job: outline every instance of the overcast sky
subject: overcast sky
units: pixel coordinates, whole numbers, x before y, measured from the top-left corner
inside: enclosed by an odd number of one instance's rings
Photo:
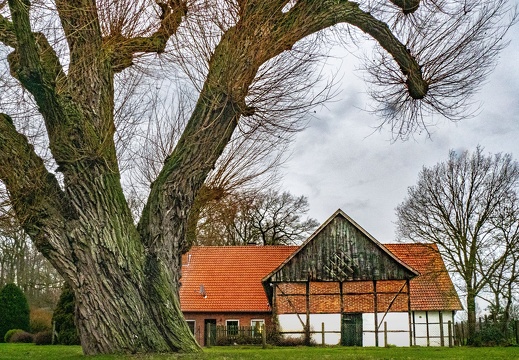
[[[432,137],[428,138],[425,134],[416,134],[413,140],[392,142],[389,128],[378,132],[373,131],[380,121],[376,116],[363,110],[367,108],[370,100],[366,94],[366,86],[362,80],[362,73],[355,71],[355,57],[347,54],[341,56],[333,66],[340,66],[343,77],[341,91],[335,102],[328,104],[327,109],[318,109],[315,117],[310,120],[308,128],[298,135],[292,147],[293,154],[284,169],[283,190],[288,190],[295,195],[304,195],[308,197],[310,205],[309,215],[322,223],[339,207],[380,242],[395,242],[395,208],[406,196],[408,187],[416,184],[419,171],[425,166],[429,167],[447,159],[449,149],[473,151],[479,143],[487,153],[509,152],[519,161],[519,26],[515,25],[508,34],[510,45],[502,52],[497,66],[475,98],[481,107],[477,116],[455,123],[438,118],[438,125],[429,129]]]

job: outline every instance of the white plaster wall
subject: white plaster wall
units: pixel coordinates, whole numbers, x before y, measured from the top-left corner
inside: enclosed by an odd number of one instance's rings
[[[379,346],[384,346],[384,322],[387,322],[388,338],[388,344],[398,346],[410,346],[409,339],[409,321],[407,312],[392,312],[386,314],[384,319],[384,313],[377,313],[378,321],[383,323],[379,329]],[[323,321],[325,324],[325,340],[326,345],[336,345],[340,343],[341,337],[341,314],[310,314],[310,321],[311,330],[319,332],[312,335],[313,341],[319,345],[322,341],[321,328]],[[296,314],[283,314],[278,316],[279,325],[282,332],[297,332],[292,334],[285,334],[286,337],[300,338],[303,334],[304,328]],[[413,346],[415,341],[417,346],[427,346],[427,340],[426,319],[425,312],[420,312],[416,311],[414,315],[415,327],[414,325],[416,341],[413,336]],[[439,311],[428,311],[429,331],[429,346],[441,346],[441,341],[440,336]],[[363,346],[375,346],[375,325],[373,313],[363,313]],[[454,322],[452,311],[443,311],[443,326],[444,346],[448,346],[448,321]],[[306,314],[298,314],[302,321],[306,322]],[[336,333],[326,333],[332,331]]]
[[[427,311],[428,319],[427,319],[425,311],[414,311],[415,335],[416,340],[412,340],[419,346],[441,346],[440,327],[440,320],[439,311]],[[448,346],[448,330],[448,321],[454,324],[453,313],[450,311],[443,311],[442,313],[444,346]],[[428,320],[429,335],[429,345],[427,342],[427,322]]]
[[[317,344],[322,344],[322,335],[321,331],[323,322],[325,325],[325,345],[336,345],[340,343],[341,335],[340,333],[341,329],[341,314],[310,314],[310,327],[311,331],[319,332],[312,334],[312,340]],[[296,314],[283,314],[278,316],[278,320],[281,332],[285,333],[284,336],[287,337],[297,338],[301,337],[304,330],[303,326],[299,318],[300,318],[304,323],[306,320],[306,314],[299,314],[299,317]],[[327,333],[332,331],[335,333]],[[291,334],[290,332],[295,332]]]
[[[283,314],[278,316],[278,320],[280,331],[283,332],[285,337],[292,338],[296,338],[301,337],[304,330],[304,328],[300,320],[301,319],[304,323],[306,319],[306,314],[299,314],[299,319],[297,314]],[[292,334],[288,332],[301,332]]]
[[[325,329],[325,345],[336,345],[340,344],[341,336],[341,314],[310,314],[310,326],[312,331],[321,331],[322,327],[322,323],[324,323]],[[312,340],[317,344],[322,344],[322,333],[313,333],[312,336]]]
[[[384,346],[384,322],[386,322],[388,334],[387,339],[388,344],[398,346],[410,346],[409,339],[409,321],[407,312],[392,312],[386,314],[384,318],[384,313],[377,313],[378,321],[381,324],[379,328],[378,341],[379,346]],[[376,346],[375,335],[375,324],[374,313],[363,313],[363,346]]]

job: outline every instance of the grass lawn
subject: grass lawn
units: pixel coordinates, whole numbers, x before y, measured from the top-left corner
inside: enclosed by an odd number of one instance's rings
[[[60,360],[74,360],[78,359],[89,360],[118,360],[127,359],[138,360],[142,359],[151,360],[226,360],[241,359],[274,360],[325,360],[344,359],[367,360],[378,359],[395,360],[404,359],[408,360],[415,359],[425,360],[430,359],[461,359],[472,360],[519,359],[519,347],[471,348],[421,348],[417,347],[409,348],[363,348],[329,347],[324,348],[316,347],[286,347],[263,349],[259,347],[216,347],[205,349],[203,353],[195,355],[167,355],[103,356],[87,357],[83,356],[80,346],[38,346],[31,344],[2,344],[0,346],[0,360],[41,360],[45,359]]]

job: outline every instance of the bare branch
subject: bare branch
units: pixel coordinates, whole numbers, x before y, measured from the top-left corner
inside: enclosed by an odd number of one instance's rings
[[[507,215],[511,208],[517,208],[517,186],[519,182],[519,164],[508,154],[497,154],[493,156],[484,156],[482,147],[478,147],[473,154],[450,152],[448,161],[440,163],[431,168],[424,168],[420,174],[417,185],[408,189],[408,197],[396,209],[398,235],[405,240],[431,243],[437,245],[449,269],[461,277],[467,293],[467,303],[471,329],[473,333],[475,324],[475,299],[499,271],[510,252],[506,237],[501,227],[506,223],[506,231],[510,230],[517,231],[517,218]]]
[[[8,20],[8,19],[1,15],[0,16],[0,42],[1,42],[10,47],[15,48],[16,46],[16,36],[14,31],[12,22]]]
[[[161,10],[160,19],[160,26],[154,33],[149,36],[127,37],[122,34],[120,26],[112,30],[110,34],[103,39],[104,44],[104,48],[110,52],[112,57],[112,64],[114,71],[119,72],[133,64],[133,57],[138,53],[164,53],[167,42],[172,35],[176,32],[182,21],[183,16],[188,12],[187,1],[183,0],[168,0],[164,2],[156,1]]]
[[[406,139],[417,130],[426,130],[428,126],[434,122],[433,115],[437,114],[454,121],[469,117],[474,113],[471,100],[472,95],[478,91],[495,64],[498,52],[508,44],[503,39],[510,27],[516,22],[517,12],[508,5],[506,0],[469,2],[465,1],[454,3],[441,0],[422,1],[419,10],[405,16],[388,16],[389,11],[380,15],[387,17],[393,32],[403,39],[411,55],[417,59],[428,87],[427,95],[417,99],[405,91],[403,86],[408,80],[402,76],[401,68],[396,66],[384,51],[378,50],[376,59],[367,61],[365,67],[371,77],[366,79],[374,85],[370,93],[378,104],[374,111],[383,118],[382,126],[388,124],[396,138]]]

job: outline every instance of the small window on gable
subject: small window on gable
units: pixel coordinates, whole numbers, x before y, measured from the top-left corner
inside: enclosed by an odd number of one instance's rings
[[[195,327],[196,323],[195,320],[186,320],[187,323],[189,328],[193,335],[194,333],[195,335]]]
[[[238,334],[239,322],[239,320],[226,320],[227,332],[227,334],[232,336]]]

